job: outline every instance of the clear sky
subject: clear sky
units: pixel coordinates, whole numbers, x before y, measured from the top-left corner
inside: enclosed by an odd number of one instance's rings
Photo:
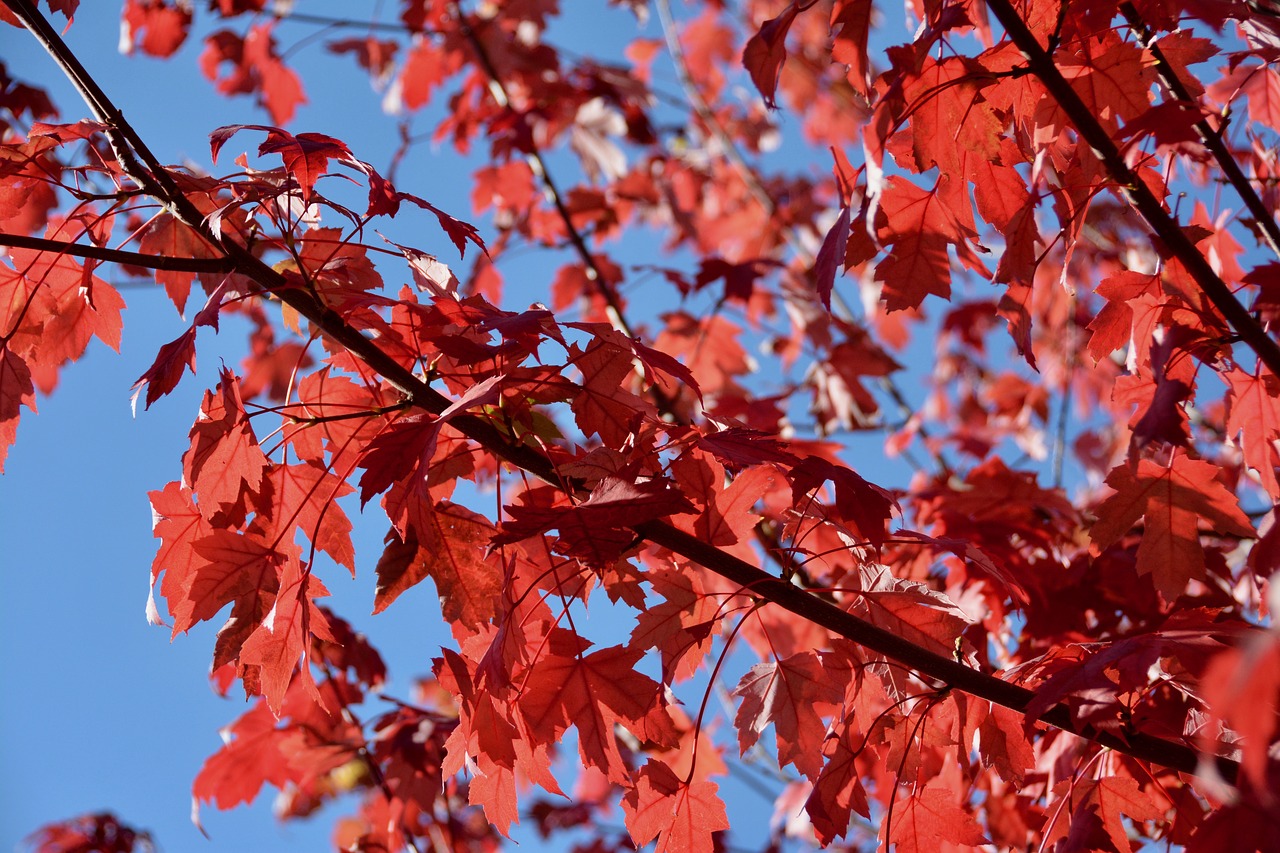
[[[316,819],[279,824],[272,818],[270,788],[252,806],[224,813],[206,806],[201,817],[213,840],[202,840],[190,821],[190,783],[206,757],[219,748],[218,730],[247,709],[242,698],[218,699],[206,679],[218,619],[170,643],[168,629],[148,625],[144,617],[149,567],[155,552],[146,493],[180,477],[180,456],[203,389],[213,386],[222,363],[236,369],[244,351],[244,329],[230,320],[216,339],[207,328],[199,333],[199,376],[185,378],[176,392],[132,417],[129,388],[150,364],[158,348],[186,328],[159,289],[134,284],[121,286],[128,304],[122,350],[119,356],[95,341],[84,360],[65,369],[57,392],[39,400],[39,416],[26,411],[0,484],[0,729],[0,850],[10,850],[39,825],[90,811],[111,810],[128,823],[152,832],[164,850],[227,850],[313,851],[327,848],[331,819],[344,809],[339,803]],[[219,124],[270,123],[248,98],[221,99],[198,71],[199,37],[188,41],[178,56],[164,62],[117,53],[119,2],[84,2],[65,38],[163,161],[208,164],[207,133]],[[373,620],[373,569],[387,525],[373,506],[363,520],[348,506],[357,528],[358,577],[334,570],[324,576],[335,610],[371,637],[387,659],[393,677],[385,692],[408,698],[414,675],[429,670],[428,660],[449,639],[438,619],[434,588],[425,582]],[[320,41],[309,41],[287,58],[302,72],[310,101],[289,127],[341,137],[361,157],[385,168],[396,130],[352,60],[327,56]],[[399,183],[462,218],[471,218],[469,170],[452,152],[421,146],[403,166]],[[0,30],[0,55],[13,75],[48,88],[68,122],[88,116],[52,62],[23,31]],[[761,841],[770,807],[731,779],[722,783],[741,844]],[[587,30],[595,55],[616,55],[635,28],[622,11],[566,23]],[[555,264],[531,255],[526,275],[507,279],[510,304],[540,301]],[[433,233],[403,240],[450,257],[451,247]],[[314,27],[283,25],[278,31],[282,46],[294,45]],[[305,11],[351,11],[351,3],[304,3]],[[257,144],[246,136],[227,146],[231,157]],[[433,128],[439,112],[417,117],[417,132]],[[98,272],[114,284],[122,280],[105,266]],[[526,850],[543,846],[523,831]],[[645,35],[661,35],[652,21]]]

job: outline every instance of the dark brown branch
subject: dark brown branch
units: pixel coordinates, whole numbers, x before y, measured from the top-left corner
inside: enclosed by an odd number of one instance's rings
[[[85,98],[101,120],[112,123],[121,140],[127,142],[150,171],[146,173],[129,151],[121,161],[134,179],[145,185],[165,207],[227,255],[238,271],[252,279],[263,291],[273,293],[405,394],[416,405],[432,413],[442,413],[452,402],[385,353],[310,294],[288,286],[283,276],[234,242],[221,239],[208,231],[198,211],[180,192],[137,135],[88,75],[61,39],[29,0],[7,0],[12,10],[34,31],[81,92],[95,93]],[[755,595],[886,657],[893,658],[926,678],[1023,713],[1035,694],[1027,689],[929,651],[849,613],[801,589],[661,521],[650,521],[631,526],[637,534],[740,585],[747,594]],[[1197,766],[1197,752],[1183,744],[1137,733],[1122,737],[1077,724],[1066,705],[1056,705],[1042,716],[1042,721],[1133,757],[1191,774]],[[567,485],[548,458],[535,449],[511,442],[486,419],[472,415],[457,415],[449,424],[496,456],[560,488]],[[1224,777],[1233,781],[1239,769],[1236,761],[1219,757],[1216,764]],[[993,7],[1006,0],[990,0]]]
[[[1205,118],[1200,118],[1193,126],[1207,150],[1212,154],[1226,178],[1255,219],[1269,248],[1280,258],[1280,226],[1256,192],[1225,143],[1220,132],[1211,126]],[[1156,70],[1165,89],[1178,101],[1189,106],[1198,108],[1198,103],[1190,94],[1166,58],[1134,6],[1126,0],[1118,6],[1134,34],[1156,61]]]
[[[1265,331],[1217,274],[1207,260],[1156,196],[1129,167],[1108,132],[1102,127],[1093,111],[1083,102],[1055,65],[1053,59],[1027,27],[1009,0],[989,0],[988,7],[995,15],[1014,44],[1027,60],[1029,71],[1036,76],[1065,112],[1077,133],[1092,149],[1127,200],[1138,212],[1172,255],[1185,267],[1195,282],[1247,345],[1254,351],[1273,374],[1280,375],[1280,345]]]
[[[225,257],[204,259],[196,258],[174,258],[82,244],[0,232],[0,246],[29,249],[37,251],[88,258],[114,263],[124,264],[162,271],[202,273],[223,273],[233,271],[234,265]]]

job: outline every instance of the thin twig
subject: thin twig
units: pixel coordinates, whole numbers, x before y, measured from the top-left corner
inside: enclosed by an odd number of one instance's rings
[[[234,269],[234,265],[228,258],[174,258],[49,239],[0,232],[0,246],[26,249],[63,255],[69,255],[163,271],[202,273],[226,273]]]

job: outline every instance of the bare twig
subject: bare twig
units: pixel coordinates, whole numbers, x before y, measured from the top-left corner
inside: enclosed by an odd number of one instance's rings
[[[49,239],[0,232],[0,246],[26,249],[63,255],[69,255],[163,271],[202,273],[229,273],[235,266],[226,257],[212,258],[174,258]]]

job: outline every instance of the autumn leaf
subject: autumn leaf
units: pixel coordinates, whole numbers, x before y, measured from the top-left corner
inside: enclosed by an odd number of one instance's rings
[[[821,752],[826,727],[821,720],[822,714],[834,712],[843,694],[837,685],[823,669],[821,659],[815,652],[804,652],[775,663],[757,664],[744,676],[733,693],[742,699],[734,723],[738,731],[739,750],[743,754],[758,741],[759,736],[768,725],[774,724],[779,764],[790,764],[810,779],[816,778],[822,769]]]
[[[132,53],[136,46],[148,55],[161,58],[169,57],[177,51],[187,38],[192,19],[191,8],[178,4],[170,4],[160,0],[126,0],[121,19],[121,52]]]
[[[831,294],[839,268],[845,257],[849,234],[850,220],[850,208],[845,205],[825,237],[816,259],[814,269],[815,290],[824,307],[830,310]]]
[[[313,635],[332,641],[324,614],[313,604],[313,599],[328,596],[328,590],[296,559],[284,560],[279,582],[280,590],[271,609],[261,625],[248,636],[240,651],[241,664],[259,667],[263,694],[273,713],[279,716],[287,689],[300,664],[304,682],[310,683],[310,671],[302,656]]]
[[[1204,578],[1204,553],[1197,524],[1202,519],[1216,533],[1252,539],[1256,534],[1234,498],[1216,478],[1217,466],[1179,454],[1166,466],[1147,459],[1139,460],[1136,469],[1126,464],[1115,467],[1105,481],[1116,492],[1096,509],[1097,520],[1089,531],[1095,548],[1102,550],[1116,543],[1141,517],[1145,523],[1137,558],[1138,572],[1150,575],[1160,593],[1169,601],[1181,594],[1190,580]]]
[[[200,58],[201,69],[207,79],[214,82],[218,91],[223,94],[255,94],[276,125],[283,126],[291,120],[298,106],[307,102],[301,81],[297,74],[283,63],[276,49],[272,23],[254,24],[246,36],[242,37],[228,30],[220,30],[206,37],[204,50]],[[233,66],[224,72],[222,65]]]
[[[926,786],[905,797],[900,810],[896,810],[892,823],[885,821],[885,833],[894,849],[906,853],[929,853],[938,849],[939,842],[961,845],[979,845],[989,842],[976,819],[957,804],[956,793],[940,787]]]
[[[1280,498],[1280,486],[1276,474],[1277,457],[1274,442],[1280,435],[1280,380],[1260,367],[1258,375],[1250,375],[1237,367],[1226,373],[1225,377],[1231,388],[1230,406],[1227,427],[1229,436],[1239,438],[1246,463],[1257,474],[1267,492],[1274,498]]]
[[[665,763],[650,759],[638,773],[633,787],[624,795],[622,803],[627,828],[636,844],[643,845],[657,838],[656,850],[684,853],[710,853],[714,849],[712,833],[729,828],[729,824],[724,805],[717,794],[718,786],[707,780],[681,781]]]
[[[504,577],[497,558],[486,556],[487,545],[496,530],[484,517],[447,501],[441,501],[432,508],[419,505],[409,514],[406,540],[394,533],[376,567],[378,582],[374,602],[374,614],[383,611],[405,591],[428,577],[435,580],[445,619],[473,629],[488,621],[496,611]]]
[[[613,726],[617,723],[636,729],[659,700],[660,686],[634,669],[642,654],[622,646],[615,646],[584,655],[569,656],[550,655],[542,659],[521,694],[517,704],[520,715],[540,742],[555,742],[572,724],[577,730],[580,755],[585,763],[601,770],[613,781],[622,782],[628,779],[628,772],[622,758]]]
[[[764,98],[766,105],[773,110],[777,108],[775,96],[782,65],[786,58],[785,42],[788,31],[801,8],[793,1],[780,15],[763,23],[757,33],[748,41],[743,53],[743,63],[757,89]]]

